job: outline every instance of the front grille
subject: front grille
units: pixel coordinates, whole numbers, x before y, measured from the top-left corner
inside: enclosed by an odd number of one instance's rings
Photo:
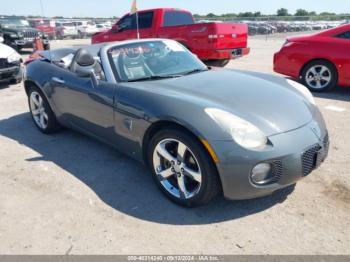
[[[282,160],[275,160],[271,162],[272,166],[273,166],[272,171],[272,177],[273,177],[270,182],[271,184],[273,183],[277,183],[281,178],[283,174]]]
[[[0,68],[4,68],[8,67],[8,62],[6,58],[0,58]]]
[[[19,64],[18,62],[10,63],[7,61],[7,58],[0,58],[0,69],[12,67],[20,65]]]
[[[26,39],[29,39],[30,40],[35,38],[39,36],[38,33],[39,32],[33,31],[27,31],[23,32],[23,34],[24,39],[28,40]]]
[[[317,145],[312,146],[311,148],[305,151],[302,155],[302,168],[303,176],[307,176],[308,175],[316,168],[317,162],[317,155],[321,148],[321,146],[317,144]]]

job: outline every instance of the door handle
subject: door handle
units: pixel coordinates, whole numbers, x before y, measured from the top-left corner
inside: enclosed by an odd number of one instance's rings
[[[61,78],[56,77],[52,77],[52,81],[53,81],[60,84],[65,84],[65,81]]]

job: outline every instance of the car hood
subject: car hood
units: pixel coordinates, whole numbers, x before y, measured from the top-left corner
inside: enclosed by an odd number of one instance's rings
[[[8,27],[10,28],[5,28],[6,31],[15,33],[22,32],[22,33],[29,32],[38,32],[40,31],[34,28],[28,27]]]
[[[4,44],[0,43],[0,58],[8,58],[11,54],[16,52],[15,50],[8,46]]]
[[[174,79],[148,82],[141,83],[143,86],[162,94],[178,99],[185,100],[189,103],[195,103],[203,109],[208,108],[218,108],[232,113],[252,123],[262,130],[268,136],[270,136],[296,129],[310,122],[312,119],[315,108],[301,93],[289,84],[286,79],[270,75],[265,74],[231,70],[213,69],[213,70]]]

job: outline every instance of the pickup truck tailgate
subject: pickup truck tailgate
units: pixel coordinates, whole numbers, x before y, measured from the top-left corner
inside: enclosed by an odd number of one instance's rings
[[[218,23],[214,23],[209,25],[209,33],[210,33],[209,37],[211,40],[212,45],[213,43],[213,48],[220,49],[226,49],[245,48],[247,47],[248,35],[248,26],[245,24],[238,24]]]

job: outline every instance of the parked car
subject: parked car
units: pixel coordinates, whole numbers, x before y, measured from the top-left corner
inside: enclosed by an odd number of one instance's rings
[[[228,199],[246,199],[260,197],[294,184],[317,168],[328,155],[329,140],[325,123],[309,90],[299,83],[275,76],[258,73],[209,68],[181,44],[169,39],[146,39],[90,46],[78,49],[63,49],[38,53],[42,57],[27,64],[25,87],[33,120],[38,129],[45,134],[53,133],[62,125],[81,131],[114,146],[124,153],[148,165],[157,184],[165,195],[173,201],[183,206],[196,206],[205,204],[222,192]]]
[[[84,38],[88,36],[92,36],[94,34],[98,32],[100,32],[101,31],[97,28],[95,23],[88,21],[75,21],[73,22],[78,32],[79,39],[80,38]]]
[[[43,19],[36,19],[34,20],[30,20],[29,22],[30,26],[39,30],[48,36],[51,40],[55,38],[55,24],[51,20]]]
[[[56,36],[58,39],[73,38],[78,38],[79,36],[79,34],[74,22],[56,22]]]
[[[246,24],[205,23],[199,24],[195,24],[194,18],[190,12],[178,9],[152,9],[138,12],[140,33],[141,38],[165,38],[177,40],[185,46],[209,65],[222,67],[228,64],[231,59],[237,58],[249,54],[249,49],[247,46],[248,28]],[[136,22],[136,15],[127,14],[117,22],[111,30],[93,35],[92,39],[92,43],[98,43],[134,39],[137,37]]]
[[[102,24],[96,24],[96,29],[97,27],[98,32],[102,32],[112,29],[107,26],[108,25]]]
[[[274,59],[274,70],[279,73],[296,78],[300,78],[302,81],[310,90],[319,92],[328,91],[337,85],[342,86],[350,86],[350,25],[344,25],[336,28],[327,30],[313,35],[298,37],[289,37],[280,51],[275,54]]]
[[[20,55],[12,48],[2,43],[4,39],[0,35],[0,82],[9,82],[13,84],[20,83],[22,80],[22,66],[21,68],[22,59]]]
[[[30,28],[28,21],[23,19],[16,19],[0,19],[0,31],[2,32],[5,44],[11,47],[17,51],[19,51],[23,48],[33,48],[34,38],[41,38],[43,41],[44,49],[47,50],[50,48],[50,42],[48,36],[40,31],[34,28]]]

